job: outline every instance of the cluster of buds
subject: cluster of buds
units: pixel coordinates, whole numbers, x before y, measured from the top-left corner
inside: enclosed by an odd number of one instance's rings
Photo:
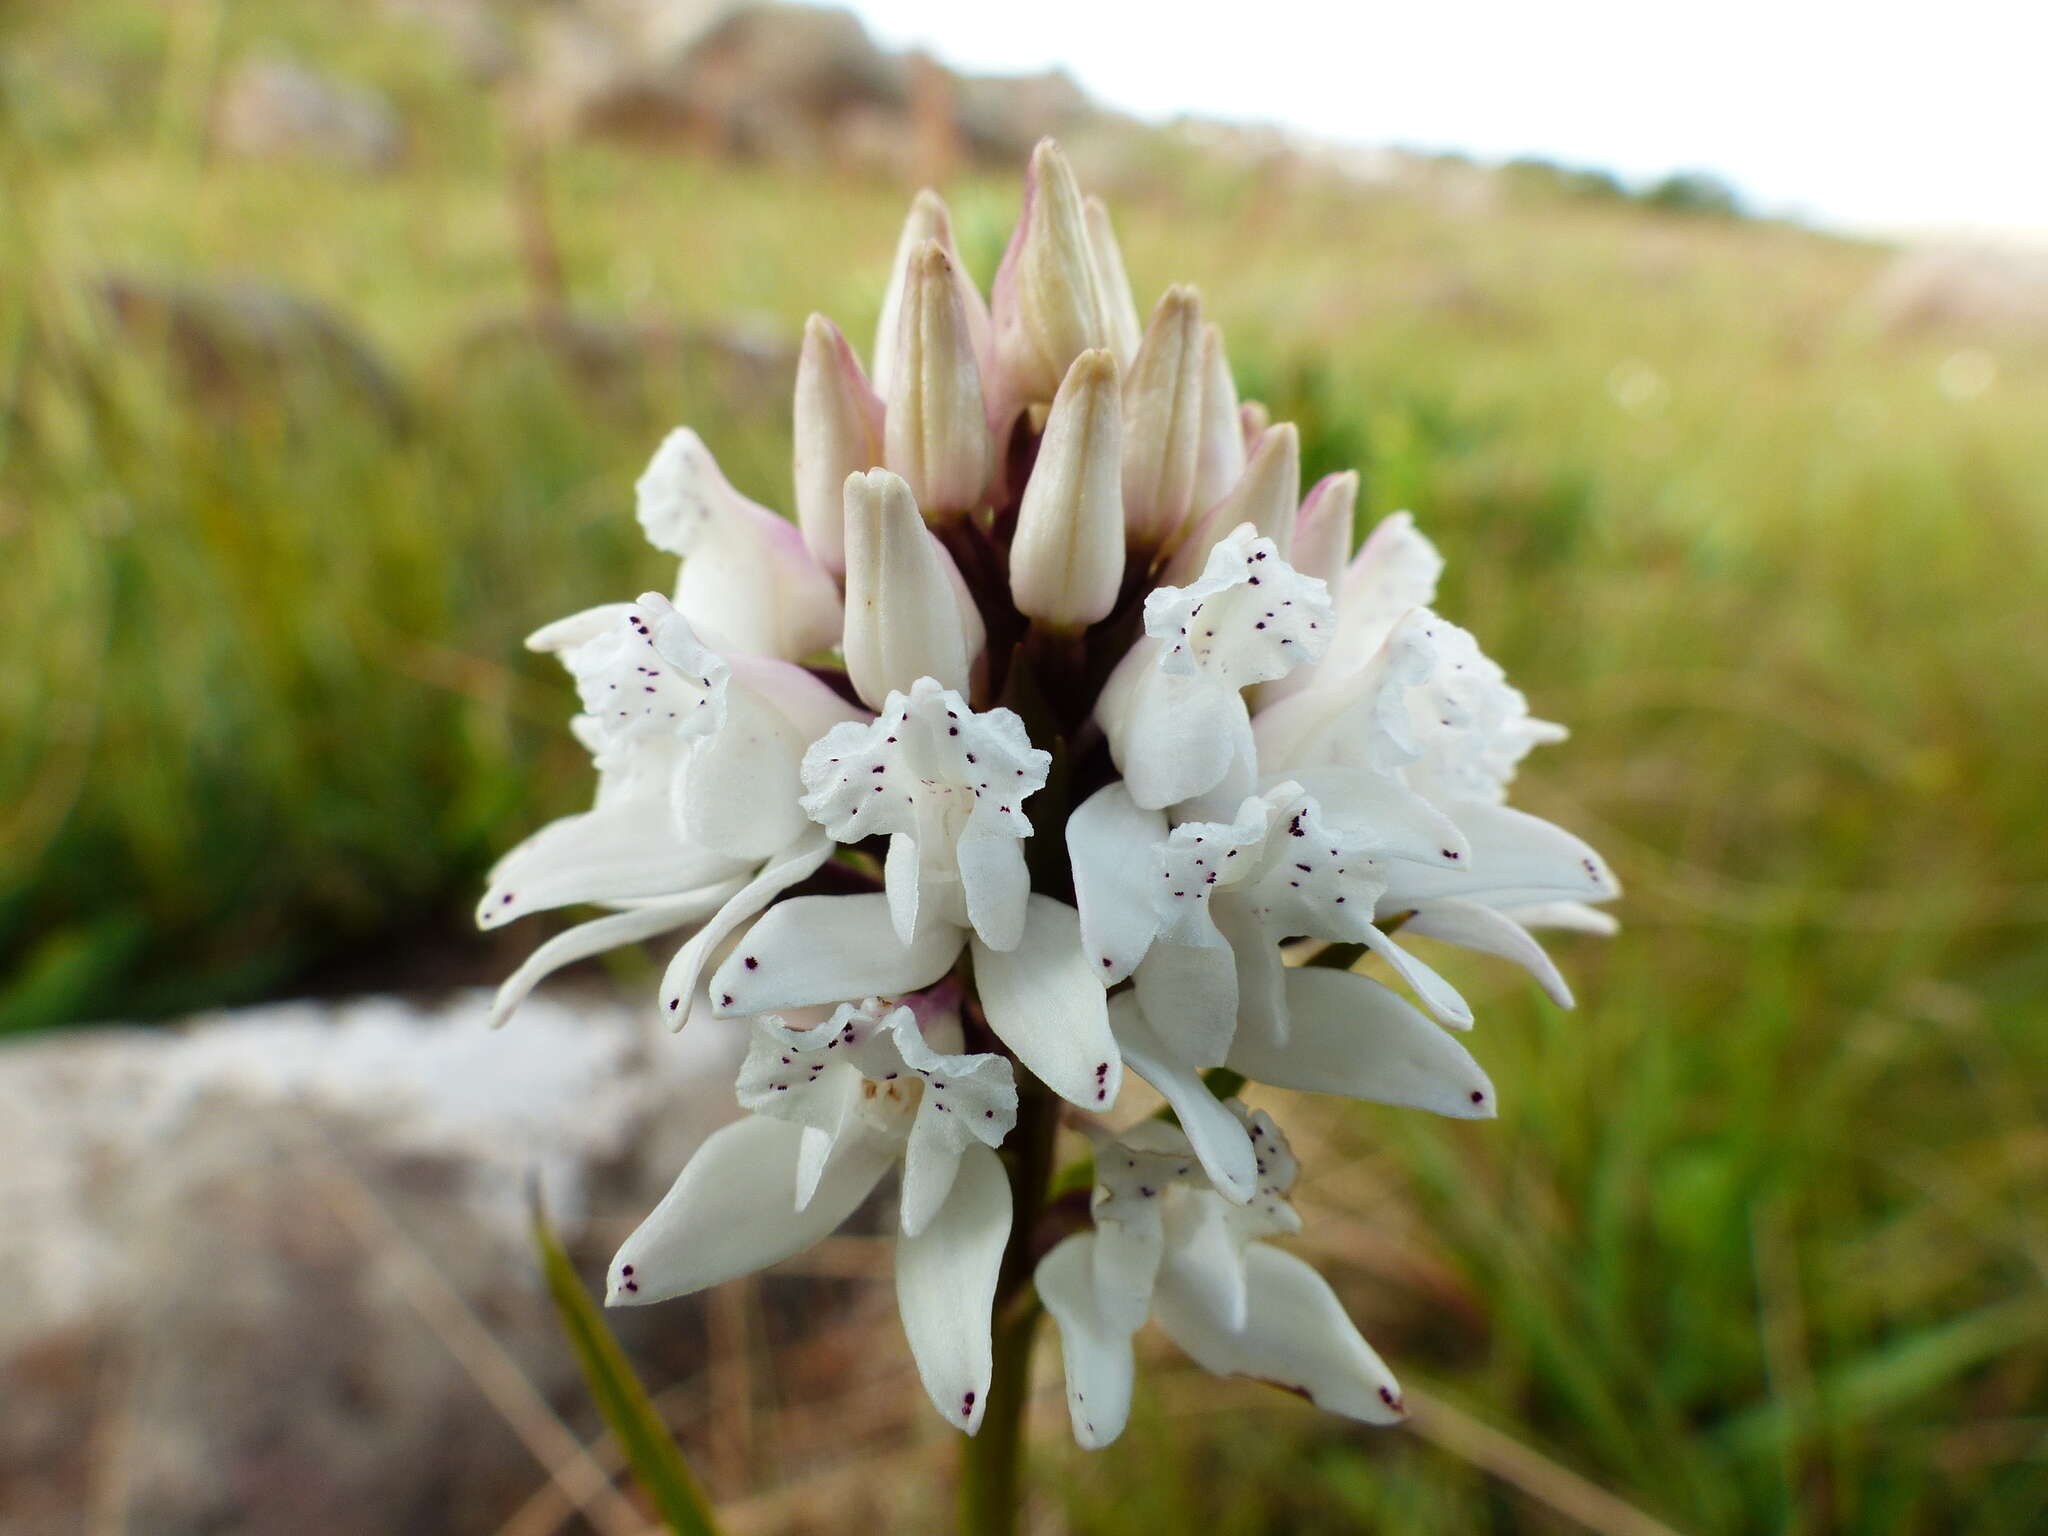
[[[1135,1332],[1151,1317],[1205,1368],[1272,1381],[1361,1420],[1398,1419],[1400,1390],[1316,1272],[1269,1240],[1295,1232],[1294,1159],[1278,1126],[1235,1096],[1249,1082],[1480,1118],[1495,1114],[1494,1086],[1454,1033],[1473,1021],[1457,990],[1392,935],[1421,934],[1519,963],[1562,1005],[1570,994],[1531,929],[1609,931],[1613,876],[1583,841],[1505,803],[1518,762],[1556,737],[1464,631],[1430,611],[1442,561],[1405,512],[1388,517],[1353,551],[1357,474],[1333,474],[1302,495],[1298,433],[1237,396],[1221,335],[1190,288],[1170,287],[1142,324],[1106,212],[1049,141],[1033,154],[1021,217],[986,304],[962,265],[943,202],[919,195],[898,248],[869,371],[829,320],[808,322],[795,390],[794,522],[742,496],[692,432],[672,433],[638,484],[638,515],[652,543],[683,558],[677,588],[576,614],[532,637],[572,673],[584,708],[573,723],[599,774],[594,807],[545,827],[499,863],[479,912],[485,926],[576,903],[608,910],[542,944],[499,992],[500,1022],[549,971],[612,946],[677,936],[656,1004],[667,1021],[750,1031],[737,1097],[748,1114],[708,1138],[610,1265],[608,1300],[642,1304],[695,1291],[790,1256],[835,1229],[901,1164],[895,1282],[908,1343],[937,1411],[971,1434],[989,1401],[996,1306],[1033,1285],[1060,1330],[1074,1433],[1090,1447],[1115,1439],[1129,1413]],[[1093,1200],[1048,1200],[1046,1171],[1062,1127],[1092,1160]],[[1165,1114],[1116,1122],[1128,1073],[1164,1096]]]

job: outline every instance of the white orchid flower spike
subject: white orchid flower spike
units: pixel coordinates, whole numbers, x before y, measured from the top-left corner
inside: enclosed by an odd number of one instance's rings
[[[1036,1288],[1061,1331],[1075,1432],[1087,1446],[1114,1440],[1131,1408],[1133,1335],[1149,1316],[1210,1370],[1275,1380],[1338,1412],[1381,1423],[1400,1416],[1399,1390],[1318,1275],[1268,1241],[1294,1232],[1293,1161],[1276,1124],[1233,1098],[1247,1082],[1479,1120],[1501,1112],[1493,1080],[1461,1039],[1473,1009],[1409,941],[1449,943],[1518,962],[1561,1004],[1571,993],[1534,931],[1611,932],[1615,876],[1579,838],[1506,802],[1530,750],[1559,739],[1466,631],[1432,611],[1444,559],[1406,511],[1388,515],[1353,553],[1362,478],[1340,469],[1301,494],[1301,466],[1328,447],[1239,393],[1222,332],[1191,286],[1133,294],[1109,213],[1049,139],[1033,149],[1021,214],[985,302],[937,194],[919,193],[899,240],[870,367],[826,316],[809,316],[795,373],[789,517],[740,493],[688,427],[667,434],[637,485],[636,514],[653,545],[682,559],[674,588],[561,619],[528,643],[561,659],[581,700],[571,728],[594,760],[595,803],[542,828],[498,862],[477,915],[484,928],[571,906],[597,910],[539,945],[498,991],[496,1022],[559,968],[617,946],[663,942],[658,1017],[749,1040],[735,1090],[744,1117],[708,1138],[611,1267],[608,1300],[633,1305],[686,1294],[787,1257],[834,1229],[900,1166],[895,1281],[904,1327],[931,1400],[948,1425],[1011,1442],[1020,1430]],[[1114,1131],[1126,1067],[1165,1098],[1171,1115]],[[1092,1207],[1071,1199],[1083,1137],[1094,1149]]]

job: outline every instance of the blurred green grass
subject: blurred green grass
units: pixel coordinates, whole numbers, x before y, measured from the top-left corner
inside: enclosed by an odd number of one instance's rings
[[[1515,195],[1489,207],[1220,166],[1153,146],[1106,185],[1140,290],[1187,278],[1225,324],[1245,388],[1303,426],[1311,470],[1360,466],[1370,515],[1410,505],[1452,561],[1442,602],[1575,737],[1530,764],[1523,799],[1600,844],[1630,885],[1619,942],[1566,944],[1582,1009],[1562,1015],[1491,967],[1441,957],[1484,1007],[1476,1048],[1503,1090],[1502,1120],[1473,1128],[1369,1109],[1301,1108],[1327,1160],[1306,1171],[1313,1199],[1387,1245],[1333,1253],[1354,1308],[1416,1381],[1683,1530],[2020,1532],[2048,1494],[2048,1134],[2045,1130],[2048,850],[2041,817],[2048,707],[2048,345],[2013,334],[1894,333],[1864,297],[1888,252],[1780,226],[1664,217],[1616,202]],[[315,5],[162,7],[94,1],[17,15],[6,43],[0,295],[0,1026],[154,1015],[285,991],[344,966],[379,981],[415,952],[460,953],[478,877],[495,852],[588,792],[564,687],[517,642],[546,618],[669,580],[631,521],[629,485],[666,426],[696,424],[746,491],[787,505],[784,409],[657,356],[596,390],[531,341],[472,342],[524,312],[507,120],[419,35]],[[551,156],[545,186],[578,312],[600,319],[754,325],[788,338],[811,307],[869,335],[906,188],[835,174],[739,168],[580,143]],[[1415,1437],[1366,1436],[1239,1383],[1149,1407],[1116,1452],[1055,1462],[1075,1530],[1564,1530],[1540,1504]],[[342,382],[300,372],[223,404],[165,365],[161,336],[113,326],[89,289],[102,274],[261,276],[344,316],[388,360],[407,402],[396,428]],[[410,120],[406,165],[381,178],[210,159],[198,125],[218,65],[273,38],[389,91]],[[986,279],[1015,206],[1008,182],[950,187],[970,263]],[[1964,348],[1992,361],[1993,386],[1962,400],[1937,387],[1942,364]]]

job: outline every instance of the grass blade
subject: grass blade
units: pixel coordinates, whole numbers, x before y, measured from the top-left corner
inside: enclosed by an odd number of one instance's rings
[[[680,1536],[717,1536],[718,1528],[701,1487],[581,1281],[546,1216],[537,1189],[530,1195],[533,1232],[546,1282],[564,1330],[603,1418],[620,1444],[637,1479],[665,1524]]]

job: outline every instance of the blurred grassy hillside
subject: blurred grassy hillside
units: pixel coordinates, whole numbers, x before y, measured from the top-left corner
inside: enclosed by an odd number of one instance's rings
[[[1361,467],[1368,515],[1411,506],[1452,561],[1442,602],[1575,737],[1530,765],[1524,799],[1599,843],[1630,886],[1619,942],[1567,945],[1583,1008],[1564,1016],[1495,968],[1446,957],[1487,1020],[1474,1044],[1503,1090],[1503,1119],[1473,1128],[1321,1104],[1299,1112],[1337,1169],[1309,1167],[1311,1222],[1361,1318],[1422,1387],[1511,1433],[1537,1468],[1519,1481],[1425,1437],[1364,1437],[1239,1384],[1165,1395],[1117,1452],[1057,1463],[1078,1531],[1570,1530],[1535,1484],[1569,1466],[1682,1530],[2019,1532],[2044,1506],[2048,1384],[2044,768],[2048,768],[2048,342],[2012,328],[1897,327],[1868,296],[1891,253],[1780,226],[1675,215],[1509,179],[1484,198],[1345,187],[1312,172],[1219,164],[1154,143],[1103,180],[1140,293],[1192,279],[1225,325],[1244,389],[1302,425],[1312,471]],[[86,0],[19,10],[6,25],[0,172],[0,1028],[158,1014],[307,987],[490,976],[498,960],[463,929],[492,854],[588,793],[565,686],[518,643],[546,618],[669,582],[630,517],[630,484],[667,426],[697,425],[743,490],[788,507],[784,349],[811,308],[870,335],[906,186],[569,142],[533,167],[500,103],[428,37],[376,12],[327,5],[173,6]],[[228,62],[271,44],[383,90],[405,118],[405,158],[385,175],[209,154],[206,103]],[[986,280],[1016,208],[1013,182],[949,186],[970,264]],[[533,322],[543,215],[575,321]]]

